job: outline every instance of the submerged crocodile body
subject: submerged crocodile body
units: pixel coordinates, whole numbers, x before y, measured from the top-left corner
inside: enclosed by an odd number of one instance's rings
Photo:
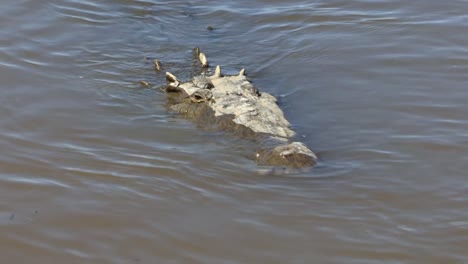
[[[164,89],[168,94],[169,108],[184,115],[188,118],[202,123],[213,124],[224,130],[233,132],[237,135],[254,139],[257,143],[256,161],[260,165],[265,165],[295,167],[302,167],[313,166],[317,161],[316,155],[301,142],[291,142],[291,138],[295,136],[295,132],[290,127],[290,123],[286,120],[282,111],[278,106],[275,97],[265,92],[259,92],[245,75],[245,69],[241,70],[238,75],[230,76],[224,76],[221,72],[220,66],[217,66],[213,75],[209,76],[201,74],[186,82],[179,81],[173,74],[166,72],[166,77],[169,83]],[[208,67],[206,56],[195,49],[196,55],[204,67]]]

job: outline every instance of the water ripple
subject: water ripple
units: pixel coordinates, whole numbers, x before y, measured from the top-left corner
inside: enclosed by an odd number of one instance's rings
[[[466,2],[413,1],[292,1],[268,0],[221,2],[126,0],[105,1],[57,0],[47,2],[20,0],[7,2],[0,11],[0,76],[3,87],[0,91],[0,191],[2,198],[0,209],[0,247],[4,249],[0,261],[40,263],[152,263],[156,262],[245,263],[301,263],[306,262],[355,263],[442,263],[467,262],[466,183],[468,130],[466,84],[467,74]],[[155,72],[150,62],[156,58],[161,60],[165,71],[171,71],[184,80],[189,78],[195,65],[191,49],[200,45],[213,65],[220,64],[227,74],[245,67],[258,88],[278,96],[282,108],[298,133],[298,138],[313,149],[320,158],[319,165],[309,170],[293,171],[257,166],[254,161],[255,146],[250,141],[191,122],[167,110],[165,95],[156,88],[165,83],[164,72]],[[145,89],[137,83],[141,80],[149,81],[153,86]]]

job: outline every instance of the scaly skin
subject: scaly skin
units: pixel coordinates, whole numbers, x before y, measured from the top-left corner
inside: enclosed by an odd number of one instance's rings
[[[316,165],[317,159],[316,155],[301,142],[289,142],[295,133],[290,127],[290,123],[286,120],[282,111],[277,105],[275,97],[265,92],[260,93],[245,76],[245,70],[241,70],[238,75],[230,76],[223,76],[218,65],[213,76],[200,75],[187,82],[181,82],[173,74],[165,73],[169,82],[165,89],[169,96],[169,108],[183,114],[187,117],[202,123],[215,124],[221,129],[233,132],[238,135],[255,139],[257,143],[256,161],[260,165],[285,166],[298,168]],[[205,55],[196,48],[196,54],[201,60],[203,66],[207,68],[208,62]]]

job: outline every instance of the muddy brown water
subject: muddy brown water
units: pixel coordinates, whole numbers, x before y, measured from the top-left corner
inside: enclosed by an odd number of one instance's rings
[[[2,2],[0,18],[0,263],[400,263],[468,263],[468,1],[444,1],[270,0],[234,1],[141,1],[18,0]],[[191,49],[199,45],[213,64],[221,64],[228,74],[245,67],[259,89],[277,95],[281,106],[300,138],[321,157],[319,165],[310,171],[266,175],[252,160],[253,143],[219,131],[200,127],[165,109],[165,96],[156,88],[164,83],[163,74],[155,73],[146,58],[160,58],[164,68],[184,79],[188,78],[192,69]],[[154,86],[146,89],[137,84],[142,79]]]

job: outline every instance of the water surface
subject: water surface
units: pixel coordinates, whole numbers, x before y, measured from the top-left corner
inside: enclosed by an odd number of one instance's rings
[[[465,89],[468,79],[468,1],[300,1],[257,0],[251,1],[98,1],[60,0],[46,1],[4,1],[0,13],[0,261],[12,263],[414,263],[468,263],[468,186],[466,172],[468,168],[468,96]],[[165,109],[165,96],[157,88],[164,83],[164,74],[155,72],[147,58],[160,58],[165,68],[183,79],[189,78],[193,65],[191,50],[199,45],[214,65],[220,64],[226,73],[234,73],[244,67],[259,89],[274,94],[301,140],[317,153],[320,165],[309,171],[286,174],[264,175],[269,168],[258,167],[253,160],[252,142],[215,130],[202,128]],[[150,81],[152,88],[140,87],[139,80]]]

